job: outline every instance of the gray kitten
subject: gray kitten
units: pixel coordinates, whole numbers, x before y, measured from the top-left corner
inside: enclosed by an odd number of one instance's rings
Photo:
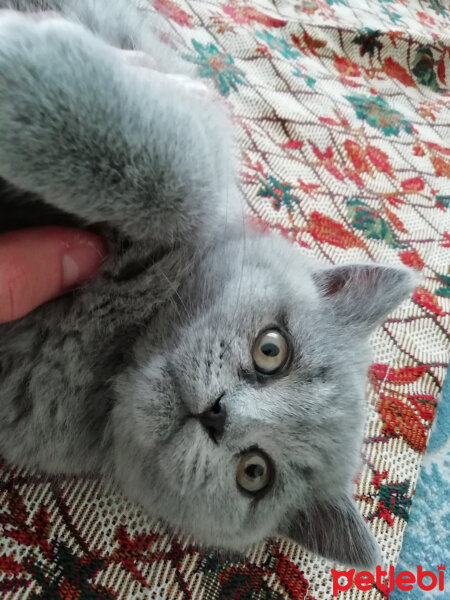
[[[129,48],[149,52],[164,72],[180,64],[149,32],[149,23],[124,0],[78,0],[64,10],[59,2],[40,2],[39,7],[63,10],[63,17],[38,21],[18,13],[0,18],[0,176],[4,181],[0,206],[4,230],[12,207],[33,214],[43,199],[48,215],[71,215],[80,224],[95,227],[106,238],[110,253],[100,273],[87,285],[39,309],[20,321],[0,327],[0,453],[7,461],[53,473],[96,473],[116,479],[124,491],[156,516],[204,545],[237,550],[271,535],[285,535],[317,553],[350,565],[373,566],[379,559],[377,544],[351,498],[352,481],[358,468],[362,433],[369,333],[413,290],[414,278],[407,269],[373,265],[345,265],[327,268],[306,258],[281,237],[263,235],[244,227],[232,156],[233,148],[228,117],[216,101],[192,91],[174,77],[145,74],[121,60],[116,48]],[[36,9],[37,3],[18,1],[14,7]]]

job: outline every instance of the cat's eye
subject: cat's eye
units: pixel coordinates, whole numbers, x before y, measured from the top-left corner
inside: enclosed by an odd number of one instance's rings
[[[279,330],[273,329],[268,329],[259,334],[254,344],[252,354],[255,367],[258,371],[264,374],[272,374],[283,368],[286,364],[289,357],[289,346],[286,338]]]
[[[240,487],[247,492],[252,493],[256,493],[261,491],[266,488],[271,480],[272,470],[271,465],[267,457],[260,450],[249,450],[240,457],[237,472],[237,482]]]

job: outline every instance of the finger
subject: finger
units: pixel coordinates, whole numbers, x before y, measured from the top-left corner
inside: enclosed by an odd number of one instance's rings
[[[45,227],[7,233],[0,236],[0,324],[20,318],[38,306],[72,288],[94,274],[104,260],[106,250],[103,242],[92,233],[70,228]]]

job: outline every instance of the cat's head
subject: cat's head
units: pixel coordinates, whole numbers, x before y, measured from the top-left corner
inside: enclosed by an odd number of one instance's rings
[[[370,566],[377,562],[378,546],[351,498],[351,487],[359,465],[363,423],[365,379],[368,365],[367,339],[374,327],[411,292],[415,280],[408,269],[370,265],[342,265],[331,269],[309,261],[281,237],[253,237],[216,246],[192,271],[178,307],[180,317],[163,323],[166,339],[162,351],[150,331],[136,351],[135,363],[119,380],[116,387],[119,398],[115,411],[116,471],[128,494],[133,494],[152,512],[180,531],[192,534],[195,541],[211,546],[239,550],[270,535],[285,535],[320,554],[347,564]]]

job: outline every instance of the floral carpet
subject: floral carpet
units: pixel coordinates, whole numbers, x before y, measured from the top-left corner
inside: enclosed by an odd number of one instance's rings
[[[241,159],[242,189],[251,218],[287,237],[303,251],[325,262],[371,261],[408,265],[422,272],[422,282],[411,298],[392,314],[372,338],[373,360],[367,383],[368,414],[362,466],[354,494],[383,551],[383,567],[397,564],[421,464],[445,376],[450,348],[450,142],[450,9],[446,0],[260,0],[250,3],[233,0],[156,0],[155,8],[166,17],[171,33],[185,60],[198,66],[200,76],[218,89],[233,110]],[[190,540],[174,539],[159,525],[105,484],[85,479],[51,479],[4,466],[0,474],[0,595],[9,600],[122,600],[126,599],[211,600],[331,600],[332,592],[331,564],[280,538],[249,549],[242,563],[224,562],[202,551]],[[339,594],[340,599],[380,600],[389,596],[384,586],[374,586],[366,592],[353,587]],[[411,517],[418,527],[424,506],[437,500],[418,495]],[[432,464],[427,462],[419,489],[438,477]],[[406,553],[403,562],[420,560]]]

